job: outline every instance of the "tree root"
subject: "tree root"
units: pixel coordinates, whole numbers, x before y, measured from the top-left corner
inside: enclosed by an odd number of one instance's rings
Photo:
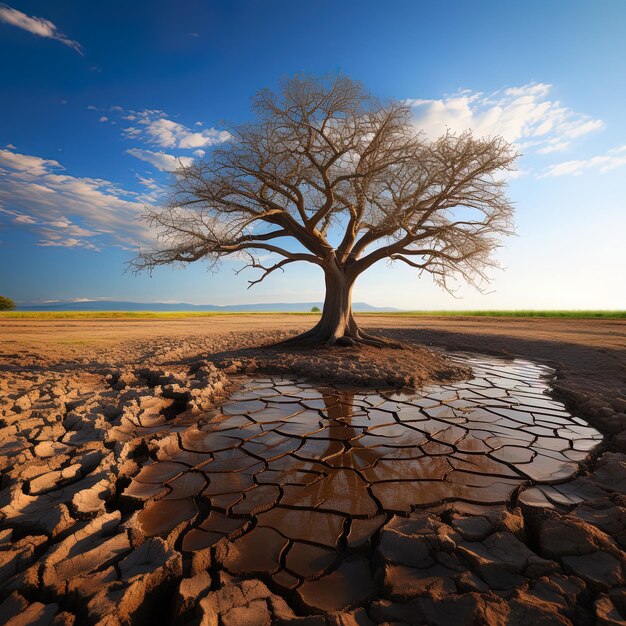
[[[402,349],[405,347],[402,343],[388,339],[384,337],[370,334],[364,332],[358,329],[356,337],[349,335],[357,344],[361,343],[366,345],[370,345],[383,348]]]
[[[319,332],[314,328],[300,335],[278,343],[271,347],[290,347],[288,348],[323,346],[330,347],[334,346],[357,347],[360,345],[367,345],[381,348],[404,349],[405,345],[402,343],[388,339],[384,337],[370,334],[358,329],[346,332],[344,335],[338,337],[330,336],[326,333]]]

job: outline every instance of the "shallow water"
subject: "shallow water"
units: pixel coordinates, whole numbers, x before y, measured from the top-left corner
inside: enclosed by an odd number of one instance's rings
[[[415,508],[431,508],[453,500],[482,505],[505,503],[521,484],[559,483],[571,479],[590,450],[600,442],[601,435],[548,396],[551,368],[528,361],[457,354],[455,360],[472,368],[473,379],[414,391],[341,389],[285,377],[259,377],[242,380],[242,387],[200,426],[182,429],[166,460],[145,466],[132,482],[125,494],[148,500],[138,519],[146,535],[164,534],[183,521],[193,520],[192,528],[183,535],[182,546],[185,551],[203,550],[226,536],[234,540],[222,566],[234,573],[273,573],[279,584],[289,587],[330,567],[338,557],[364,545],[392,513],[404,514]]]

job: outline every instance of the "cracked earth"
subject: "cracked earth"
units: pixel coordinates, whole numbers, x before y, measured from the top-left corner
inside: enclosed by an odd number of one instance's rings
[[[159,337],[48,344],[18,336],[2,346],[0,390],[0,594],[0,622],[10,624],[382,624],[515,624],[537,619],[542,624],[623,624],[626,613],[625,573],[626,521],[625,388],[623,363],[609,350],[581,344],[586,360],[545,345],[522,345],[509,333],[507,357],[482,354],[471,342],[499,351],[466,331],[462,340],[429,334],[430,343],[466,350],[462,352],[415,353],[445,380],[435,384],[416,366],[361,363],[347,351],[307,370],[302,360],[272,369],[267,357],[233,357],[233,352],[296,332],[265,327]],[[414,341],[425,339],[409,329],[388,328],[389,336]],[[395,376],[394,382],[419,382],[417,390],[380,385]],[[593,376],[606,355],[612,375]],[[365,371],[372,386],[330,384],[329,379],[362,384]]]

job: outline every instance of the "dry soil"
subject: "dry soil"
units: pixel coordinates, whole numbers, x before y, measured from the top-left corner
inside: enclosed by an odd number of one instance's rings
[[[343,624],[417,623],[422,624],[623,624],[626,614],[626,322],[618,320],[362,316],[360,322],[369,331],[432,348],[526,359],[553,368],[552,398],[546,398],[536,377],[544,370],[519,360],[496,370],[488,363],[476,393],[464,385],[465,399],[453,394],[460,370],[448,369],[450,389],[432,390],[410,410],[427,412],[439,402],[467,409],[473,397],[491,396],[495,409],[520,377],[532,378],[520,395],[533,422],[514,426],[520,410],[512,407],[494,427],[527,439],[500,448],[501,463],[524,462],[524,454],[541,440],[555,462],[567,437],[582,437],[588,444],[567,443],[575,474],[548,482],[511,479],[508,468],[473,470],[460,455],[464,485],[496,503],[480,505],[446,500],[427,508],[411,505],[401,487],[393,498],[383,482],[362,480],[377,473],[377,465],[361,466],[355,454],[346,465],[332,448],[364,420],[379,420],[364,437],[394,436],[398,426],[380,421],[403,408],[381,395],[377,405],[341,391],[318,398],[306,382],[290,391],[308,411],[326,410],[334,423],[316,462],[317,438],[298,444],[300,453],[267,451],[307,437],[306,422],[289,421],[289,433],[263,412],[244,418],[240,405],[254,408],[265,396],[276,398],[281,386],[238,357],[247,350],[291,336],[313,324],[314,317],[265,314],[158,320],[0,320],[0,623],[15,624]],[[266,438],[268,450],[251,439],[240,445],[220,431],[244,424]],[[594,430],[580,424],[561,428],[566,412],[581,418],[603,434],[603,442],[595,448]],[[344,365],[354,360],[347,349],[338,368],[346,383],[364,368]],[[289,361],[282,371],[307,378],[301,361]],[[434,436],[426,442],[434,460],[446,445]],[[349,477],[349,486],[320,487],[338,475]],[[304,511],[306,520],[287,525],[288,511]],[[241,389],[239,374],[248,370],[257,382]],[[439,359],[416,347],[409,358]],[[299,463],[286,482],[286,458]],[[212,408],[238,393],[222,414]],[[398,379],[419,384],[427,378],[418,374]],[[373,510],[342,510],[350,501]],[[279,404],[273,409],[279,417],[290,412]],[[324,519],[317,534],[310,520]],[[319,358],[310,374],[325,369]],[[250,453],[260,462],[250,467]]]

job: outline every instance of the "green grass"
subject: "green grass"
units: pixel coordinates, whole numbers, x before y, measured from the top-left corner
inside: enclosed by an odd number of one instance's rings
[[[409,311],[386,313],[383,315],[412,316],[459,316],[482,317],[509,317],[532,318],[568,318],[591,319],[626,319],[626,311],[614,310],[471,310],[467,311]]]
[[[147,311],[11,311],[9,312],[0,312],[0,319],[37,319],[41,320],[68,319],[164,319],[199,318],[221,316],[238,316],[251,314],[248,312],[218,312],[208,311],[204,312],[192,311],[175,311],[169,312]],[[316,315],[308,312],[259,312],[252,315]]]
[[[284,313],[264,312],[255,313],[245,312],[203,312],[191,311],[169,312],[139,311],[108,311],[86,312],[62,311],[11,311],[9,312],[0,312],[0,319],[22,319],[49,320],[72,319],[76,320],[87,319],[175,319],[211,317],[227,315],[233,316],[242,315],[281,315],[312,316],[320,314],[307,312],[288,312]],[[543,318],[615,319],[626,319],[626,311],[606,310],[475,310],[471,311],[405,311],[381,313],[371,312],[359,314],[369,316],[375,315],[412,317],[417,316],[445,316],[498,317]]]

